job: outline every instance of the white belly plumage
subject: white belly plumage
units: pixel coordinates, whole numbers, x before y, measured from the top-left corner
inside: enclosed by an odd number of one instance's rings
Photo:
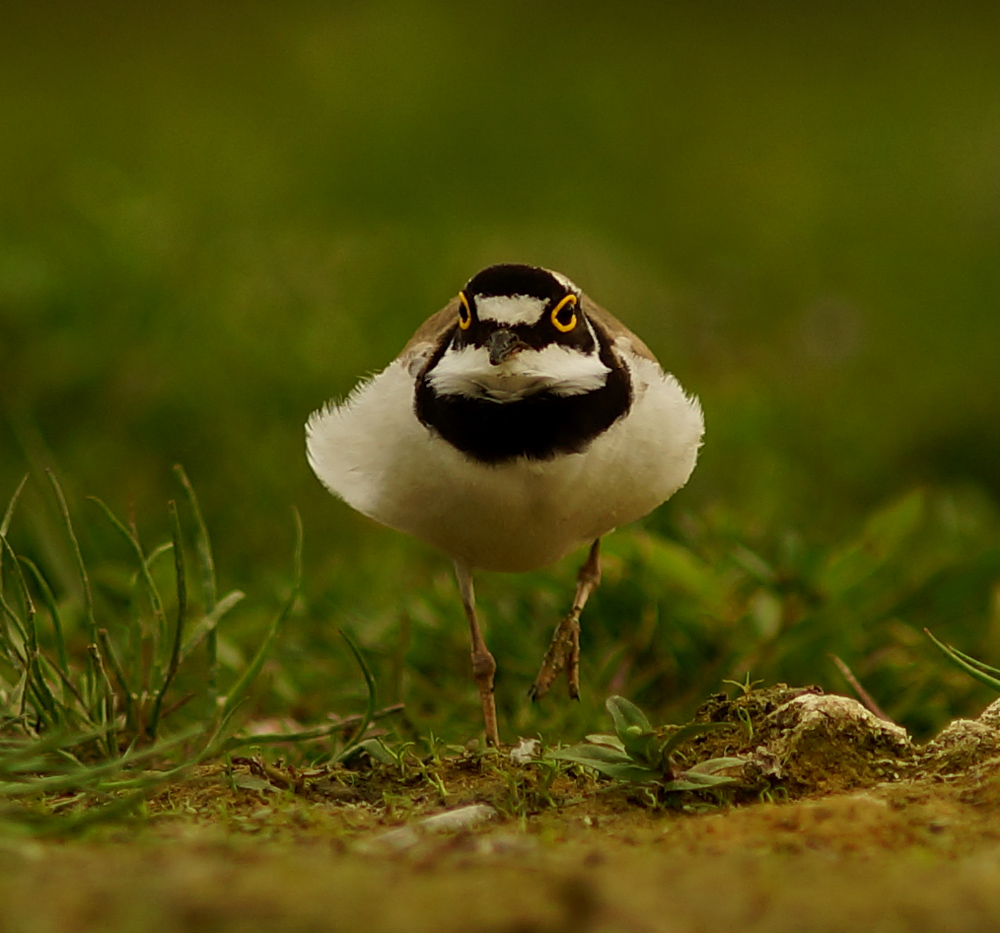
[[[699,403],[686,395],[676,380],[651,361],[634,356],[630,362],[634,396],[631,410],[591,443],[585,451],[543,461],[520,459],[495,465],[480,463],[450,445],[419,422],[413,407],[413,375],[398,361],[354,390],[347,400],[314,413],[307,423],[307,448],[310,465],[327,488],[357,510],[383,524],[427,541],[471,568],[518,572],[545,566],[624,523],[639,519],[667,499],[686,482],[694,466],[704,427]]]

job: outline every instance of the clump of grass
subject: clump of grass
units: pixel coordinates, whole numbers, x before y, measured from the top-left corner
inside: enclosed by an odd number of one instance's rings
[[[99,623],[89,575],[62,487],[53,473],[47,473],[82,591],[82,625],[85,648],[78,658],[69,649],[59,601],[46,574],[29,557],[17,553],[7,536],[26,480],[15,491],[0,522],[0,816],[59,832],[128,811],[158,785],[180,776],[193,766],[246,743],[266,741],[267,737],[235,737],[236,713],[247,698],[297,597],[301,578],[302,524],[295,513],[294,584],[250,661],[224,695],[219,695],[217,628],[227,613],[245,597],[238,589],[218,598],[212,545],[192,486],[181,467],[175,468],[193,515],[202,594],[200,615],[192,612],[177,503],[169,502],[170,540],[149,552],[143,548],[134,522],[125,523],[100,499],[91,500],[127,544],[135,563],[131,586],[142,594],[136,614],[113,630]],[[23,802],[50,798],[54,793],[100,805],[61,819],[62,806],[25,808]],[[182,667],[198,658],[208,674],[200,679],[202,695],[176,693],[176,684]],[[173,609],[170,613],[152,568],[159,555],[173,554]],[[171,717],[190,703],[197,708],[183,726],[171,729]]]
[[[654,785],[663,793],[709,789],[733,783],[735,778],[718,773],[743,765],[742,758],[724,757],[710,759],[683,770],[676,769],[671,761],[672,754],[684,743],[707,732],[730,728],[727,723],[691,723],[681,727],[665,738],[653,729],[647,718],[637,706],[621,696],[611,696],[605,706],[613,718],[615,734],[589,734],[585,743],[549,753],[548,758],[564,760],[587,766],[609,777],[628,783]]]

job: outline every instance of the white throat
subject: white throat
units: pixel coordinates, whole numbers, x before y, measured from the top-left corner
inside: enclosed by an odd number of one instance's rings
[[[498,366],[491,365],[487,348],[470,346],[446,352],[427,375],[427,380],[438,395],[460,395],[472,398],[484,398],[499,402],[510,402],[544,391],[563,397],[585,394],[603,387],[610,371],[596,354],[588,354],[557,344],[551,344],[539,350],[525,349]]]

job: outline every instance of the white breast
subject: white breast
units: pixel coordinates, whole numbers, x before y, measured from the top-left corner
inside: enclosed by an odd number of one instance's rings
[[[413,378],[399,361],[360,385],[344,403],[315,412],[307,423],[307,450],[311,466],[330,491],[376,521],[427,541],[474,568],[520,572],[548,564],[618,526],[642,517],[684,485],[694,467],[704,425],[697,400],[687,397],[676,380],[651,360],[630,358],[634,395],[632,408],[584,452],[542,461],[518,460],[497,465],[480,464],[429,431],[416,418],[413,407]]]

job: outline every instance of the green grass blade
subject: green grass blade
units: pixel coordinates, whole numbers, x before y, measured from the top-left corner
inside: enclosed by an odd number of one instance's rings
[[[35,766],[34,762],[52,754],[59,752],[97,740],[104,734],[100,729],[89,729],[81,733],[55,732],[39,737],[33,736],[29,738],[12,738],[5,736],[0,751],[0,774],[9,774]],[[74,759],[74,766],[81,767]]]
[[[151,738],[155,738],[159,723],[164,697],[178,670],[183,639],[183,633],[187,610],[187,592],[180,523],[176,503],[172,500],[169,505],[175,569],[175,577],[177,600],[177,617],[169,662],[161,685],[155,699],[149,723],[148,733]]]
[[[197,530],[196,545],[202,577],[203,598],[207,615],[214,610],[217,600],[217,585],[214,559],[208,530],[201,511],[199,502],[192,485],[182,465],[178,464],[173,468],[185,491]]]
[[[266,733],[230,738],[225,745],[227,752],[248,745],[262,745],[306,742],[329,737],[338,732],[342,732],[355,721],[361,721],[364,716],[358,716],[296,732],[278,733]],[[383,708],[374,714],[373,721],[402,711],[404,704],[398,703]],[[367,749],[367,743],[374,740],[369,739],[360,742],[354,746],[354,752],[359,748]]]
[[[33,561],[22,555],[18,555],[19,562],[27,568],[33,579],[52,622],[58,660],[63,672],[68,675],[69,669],[68,658],[61,619],[53,592],[45,577]]]
[[[140,697],[145,698],[156,689],[153,685],[160,680],[160,636],[167,629],[162,599],[150,570],[150,559],[145,556],[135,531],[126,526],[103,501],[91,495],[89,499],[97,505],[111,525],[122,535],[134,554],[151,609],[153,618],[151,631],[143,627],[141,635],[142,646],[140,653],[142,658],[139,691]],[[139,728],[146,729],[147,702],[141,698],[136,711]]]
[[[196,550],[201,572],[203,600],[206,618],[214,617],[218,606],[215,564],[209,533],[194,489],[182,465],[176,464],[173,469],[184,489],[194,518],[196,530]],[[208,673],[206,688],[206,705],[209,715],[214,715],[218,692],[218,677],[219,667],[216,629],[213,624],[205,634],[206,658]]]
[[[88,499],[97,505],[111,524],[126,540],[135,554],[141,576],[145,585],[157,626],[161,628],[165,626],[165,617],[162,600],[157,586],[152,578],[147,559],[142,550],[141,545],[132,530],[127,527],[99,497],[89,496]]]
[[[953,646],[948,646],[955,656],[961,659],[982,672],[989,675],[1000,676],[1000,669],[991,666],[961,651]]]
[[[75,768],[62,773],[40,777],[33,774],[28,776],[22,781],[10,781],[0,784],[0,797],[33,797],[75,789],[100,790],[105,779],[113,776],[145,760],[162,758],[166,751],[192,738],[199,730],[190,730],[183,734],[158,743],[140,752],[131,752],[104,763]],[[142,778],[119,782],[115,786],[120,788],[138,783],[145,785],[149,783],[149,776]],[[156,780],[171,772],[161,772],[156,775]],[[182,768],[186,769],[191,766],[187,762]]]
[[[7,600],[4,594],[0,590],[0,612],[4,618],[8,619],[14,631],[6,628],[3,635],[4,641],[13,657],[17,658],[20,663],[25,663],[21,649],[27,646],[28,636],[25,622]],[[5,549],[0,545],[0,554]]]
[[[3,710],[3,718],[11,720],[18,719],[23,719],[24,715],[26,690],[28,679],[28,666],[22,663],[20,676],[18,682],[10,693],[6,706]]]
[[[28,474],[25,474],[9,501],[2,520],[0,520],[0,536],[6,536],[18,501],[25,485],[28,479]],[[0,571],[2,571],[3,561],[3,556],[0,552]],[[0,590],[2,590],[2,573],[0,573]]]
[[[76,706],[72,707],[66,698],[63,703],[63,710],[67,717],[67,724],[80,725],[77,723],[70,723],[70,719],[77,719],[90,730],[97,727],[91,716],[91,712],[83,696],[66,671],[62,670],[58,665],[42,654],[39,655],[48,664],[61,682],[63,687],[64,698],[70,696],[76,701]]]
[[[33,713],[40,719],[40,724],[47,728],[54,728],[61,720],[59,707],[39,664],[35,607],[23,571],[21,563],[5,535],[0,534],[0,554],[5,554],[10,558],[12,574],[16,583],[25,614],[24,620],[20,619],[4,597],[0,595],[0,607],[5,615],[15,623],[23,639],[23,664],[28,676],[23,696],[32,698]]]
[[[0,554],[7,554],[11,559],[11,571],[18,586],[18,589],[25,612],[23,627],[27,651],[32,654],[37,648],[37,632],[35,624],[35,607],[26,582],[20,562],[5,534],[0,534]]]
[[[124,703],[127,728],[132,730],[136,729],[135,713],[132,690],[125,672],[111,643],[107,630],[101,627],[98,631],[102,653],[110,665]]]
[[[980,665],[988,670],[995,670],[972,659],[966,660],[967,656],[963,655],[951,646],[940,642],[926,627],[924,631],[938,649],[955,665],[964,671],[976,680],[1000,692],[1000,679],[994,677],[976,665]]]
[[[368,693],[368,703],[364,716],[352,741],[347,743],[346,749],[337,756],[337,760],[344,760],[352,754],[358,744],[363,738],[370,724],[374,718],[377,702],[376,684],[371,672],[358,647],[342,628],[340,632],[360,667],[365,680]]]
[[[245,593],[239,590],[233,590],[217,602],[213,610],[205,615],[192,626],[189,634],[182,645],[180,659],[182,663],[201,643],[216,632],[217,627],[223,616],[227,613],[245,597]]]
[[[84,595],[85,615],[88,637],[91,643],[97,644],[97,631],[92,592],[89,577],[72,521],[68,506],[60,483],[52,470],[47,468],[46,473],[56,496],[59,508],[72,548]]]

